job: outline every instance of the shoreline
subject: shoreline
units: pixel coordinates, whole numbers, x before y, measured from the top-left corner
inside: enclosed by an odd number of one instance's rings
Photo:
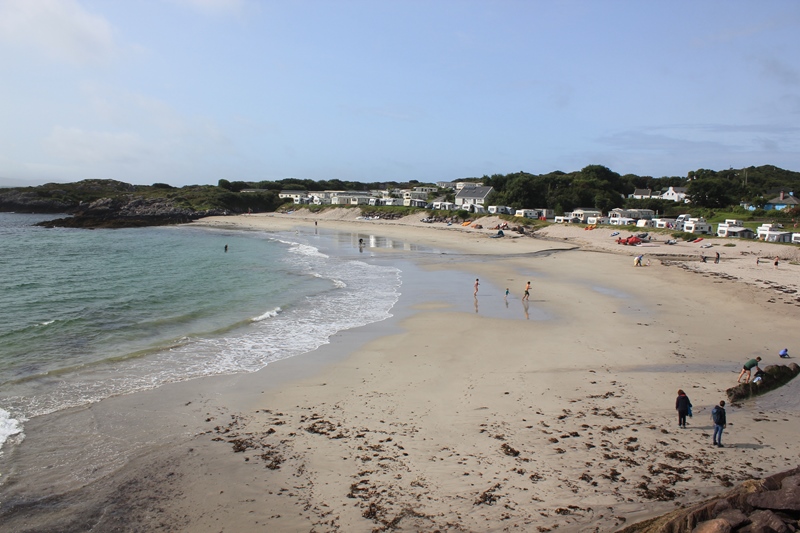
[[[447,529],[489,531],[511,527],[609,531],[723,491],[739,480],[767,475],[796,466],[800,452],[795,430],[800,414],[793,408],[759,415],[756,401],[729,410],[725,450],[710,448],[708,412],[733,383],[742,361],[757,353],[768,363],[778,363],[777,350],[790,345],[798,315],[797,296],[765,287],[794,287],[798,265],[786,265],[767,280],[768,269],[755,272],[752,283],[723,269],[743,265],[749,257],[725,258],[720,264],[691,265],[702,276],[693,276],[664,259],[644,268],[632,268],[632,251],[589,251],[577,240],[594,238],[601,249],[600,236],[562,235],[556,227],[546,240],[527,237],[488,239],[489,231],[449,230],[387,222],[379,223],[284,215],[213,218],[203,225],[272,231],[327,230],[378,235],[449,252],[414,258],[435,284],[439,270],[458,270],[481,279],[481,308],[502,301],[506,285],[512,292],[507,305],[515,320],[471,311],[472,285],[447,299],[426,297],[422,273],[417,287],[404,287],[408,311],[384,323],[345,334],[313,353],[246,375],[206,378],[102,402],[85,409],[86,416],[111,420],[161,405],[158,416],[183,422],[171,445],[147,450],[105,481],[74,493],[94,492],[92,502],[127,510],[150,525],[197,531],[259,529],[368,531],[396,526],[405,530]],[[688,430],[678,430],[674,415],[674,390],[686,389],[696,408]],[[526,280],[534,282],[529,311],[542,311],[544,320],[524,320],[520,294]],[[795,382],[775,392],[790,394],[800,390]],[[141,489],[125,495],[122,488],[133,483]],[[373,250],[383,258],[392,258],[393,250]],[[159,513],[148,508],[147,497],[158,503]],[[747,321],[748,328],[725,327]]]

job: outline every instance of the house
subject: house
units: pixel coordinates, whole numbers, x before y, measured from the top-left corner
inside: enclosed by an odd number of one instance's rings
[[[635,199],[648,199],[652,197],[652,189],[635,189],[631,197]]]
[[[787,195],[784,191],[781,191],[779,196],[772,199],[765,203],[764,210],[781,210],[794,208],[800,205],[800,201],[791,192]]]
[[[484,186],[483,185],[483,184],[479,182],[455,182],[455,188],[458,192],[465,188],[480,187]]]
[[[690,203],[687,197],[688,187],[676,187],[670,186],[667,191],[661,194],[660,198],[664,200],[670,200],[676,202]]]
[[[570,216],[578,219],[582,223],[586,223],[588,217],[602,217],[602,211],[596,209],[584,208],[579,208],[572,211],[572,213],[565,213],[566,216]]]
[[[478,187],[465,187],[459,190],[455,197],[455,204],[465,209],[472,205],[478,205],[483,206],[487,198],[493,191],[493,187],[476,186]]]
[[[697,234],[706,234],[711,235],[713,232],[712,226],[702,217],[698,217],[696,218],[689,218],[684,224],[683,231],[688,233]]]

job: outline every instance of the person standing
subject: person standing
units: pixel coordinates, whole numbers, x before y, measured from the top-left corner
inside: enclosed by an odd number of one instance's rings
[[[779,264],[779,257],[777,256],[775,256],[774,261],[774,269],[777,269]]]
[[[678,415],[679,427],[686,428],[686,418],[690,411],[692,405],[688,397],[683,390],[678,390],[678,396],[676,400],[676,410],[678,411]]]
[[[754,359],[750,359],[744,364],[742,369],[737,379],[737,383],[741,383],[741,379],[746,373],[745,383],[749,383],[751,375],[751,369],[755,368],[757,374],[760,370],[758,364],[761,360],[760,356]]]
[[[478,291],[479,287],[479,279],[476,278],[474,286],[474,296],[477,296]]]
[[[524,296],[523,294],[522,300],[525,301],[529,300],[531,286],[531,282],[529,280],[526,284],[524,291]]]
[[[716,255],[714,263],[717,264],[719,264],[720,260],[720,256],[719,252],[716,252]]]
[[[724,400],[712,409],[711,415],[714,423],[713,445],[720,447],[724,447],[721,441],[723,431],[726,427],[726,419],[725,402]]]

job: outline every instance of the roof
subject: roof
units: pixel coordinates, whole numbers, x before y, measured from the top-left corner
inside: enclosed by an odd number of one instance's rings
[[[456,198],[485,198],[494,189],[490,186],[481,186],[477,187],[470,187],[462,189],[456,194]]]
[[[650,196],[652,192],[651,189],[635,189],[633,193],[634,196],[646,196],[644,195]]]
[[[795,196],[786,194],[788,195],[784,195],[783,199],[779,196],[772,199],[767,202],[767,204],[780,205],[800,205],[800,202]]]

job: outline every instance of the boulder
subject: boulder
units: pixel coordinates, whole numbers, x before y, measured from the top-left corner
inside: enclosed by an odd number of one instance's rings
[[[747,503],[757,509],[764,509],[776,511],[800,511],[800,487],[796,486],[790,486],[777,490],[764,492],[756,494],[752,494],[747,497]]]
[[[759,382],[742,383],[734,387],[727,389],[726,394],[730,403],[745,400],[755,396],[763,394],[772,390],[776,389],[790,381],[800,373],[800,367],[795,362],[788,365],[769,365],[764,368],[764,374]]]
[[[773,512],[766,510],[757,510],[749,516],[751,523],[738,530],[737,533],[792,533],[792,531],[784,521]]]
[[[723,519],[713,519],[699,523],[692,531],[692,533],[730,533],[732,530],[731,524]]]

